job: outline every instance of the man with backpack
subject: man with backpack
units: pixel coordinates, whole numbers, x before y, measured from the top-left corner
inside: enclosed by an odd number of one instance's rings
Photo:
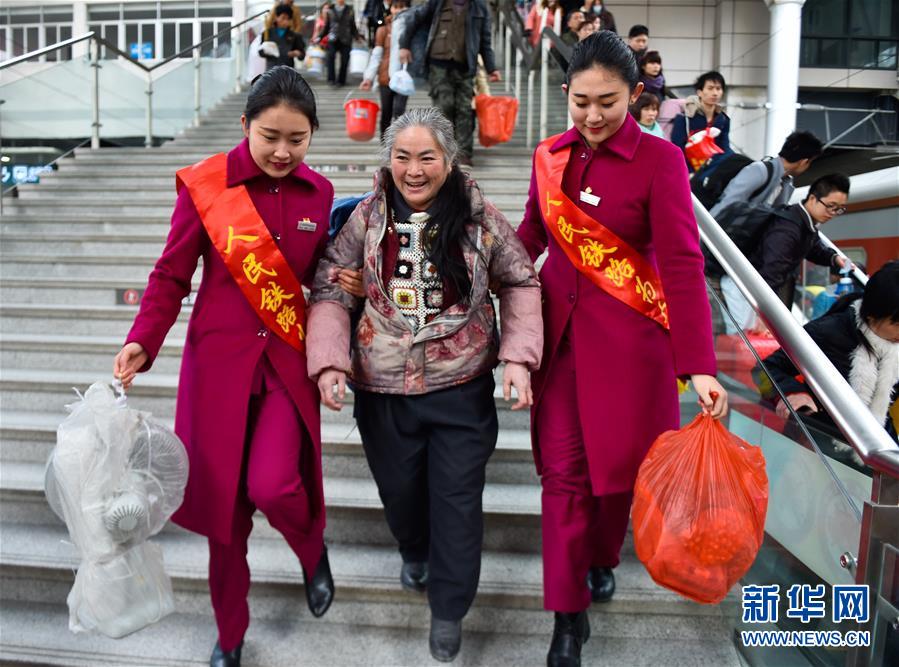
[[[848,177],[842,174],[828,174],[813,182],[805,199],[800,203],[777,210],[769,216],[749,248],[741,247],[761,276],[788,308],[792,307],[797,272],[803,260],[837,269],[845,267],[848,260],[820,240],[818,227],[846,211],[850,182]],[[755,314],[729,276],[725,275],[721,277],[721,286],[728,308],[741,328],[754,328]]]
[[[788,202],[794,190],[793,179],[807,171],[813,161],[822,153],[823,147],[821,142],[813,133],[806,131],[797,131],[790,134],[785,141],[777,157],[752,162],[745,166],[727,183],[722,182],[725,174],[721,173],[716,177],[717,170],[709,175],[705,184],[697,184],[707,190],[716,190],[721,194],[709,212],[721,223],[720,215],[738,202],[754,206],[761,205],[778,207]]]

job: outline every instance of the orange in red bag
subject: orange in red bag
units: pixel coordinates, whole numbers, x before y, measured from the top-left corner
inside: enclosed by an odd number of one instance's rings
[[[715,138],[721,133],[718,128],[708,127],[689,136],[684,149],[685,154],[694,172],[699,170],[705,163],[715,155],[724,153],[724,150],[717,145]]]
[[[633,530],[636,552],[655,582],[697,602],[714,604],[724,599],[730,589],[750,568],[762,543],[768,499],[768,483],[762,451],[728,432],[722,424],[709,416],[700,415],[685,428],[661,434],[650,449],[639,470],[635,487],[632,515]]]
[[[519,104],[517,99],[513,97],[483,95],[474,97],[478,122],[478,137],[481,145],[487,147],[510,140],[514,132]]]

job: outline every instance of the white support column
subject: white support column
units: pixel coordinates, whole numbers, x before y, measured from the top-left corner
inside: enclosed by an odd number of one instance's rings
[[[776,155],[787,135],[795,129],[798,91],[802,6],[805,0],[766,0],[770,13],[768,80],[768,99],[770,106],[768,111],[765,140],[765,155]]]
[[[72,6],[73,16],[72,36],[84,35],[88,30],[87,6],[85,2],[74,2]],[[72,46],[72,57],[75,59],[88,55],[90,47],[90,42],[81,42]]]

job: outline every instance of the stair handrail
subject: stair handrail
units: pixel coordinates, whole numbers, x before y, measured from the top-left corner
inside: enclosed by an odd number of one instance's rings
[[[93,70],[91,149],[100,148],[99,92],[100,48],[104,47],[124,60],[142,70],[146,75],[146,118],[145,147],[153,146],[153,112],[152,107],[153,85],[152,72],[165,65],[189,53],[193,53],[194,67],[194,124],[199,124],[201,105],[201,66],[202,60],[199,56],[200,50],[203,46],[267,14],[270,10],[264,10],[225,28],[181,50],[177,53],[152,64],[148,65],[133,57],[93,31],[37,49],[28,53],[0,62],[0,71],[37,57],[60,50],[85,41],[91,41],[91,66]],[[237,39],[232,42],[232,51],[238,62],[235,90],[241,89],[243,74],[243,57],[245,48],[238,33]]]
[[[731,239],[694,195],[693,206],[702,239],[801,373],[808,384],[846,438],[847,442],[865,463],[877,472],[899,480],[899,446],[889,437],[882,424],[878,423],[848,383],[814,342]]]
[[[93,31],[50,45],[4,61],[0,61],[0,70],[7,68],[36,57],[50,53],[87,40],[93,39],[119,56],[147,72],[150,72],[197,49],[210,42],[268,13],[268,9],[256,14],[217,32],[182,50],[151,65],[147,65],[136,59]]]
[[[510,92],[510,86],[514,83],[513,91],[516,98],[521,100],[521,66],[524,62],[527,77],[526,146],[531,149],[534,144],[533,137],[534,83],[536,69],[539,65],[540,52],[532,47],[525,36],[524,24],[513,3],[501,2],[496,6],[495,37],[494,42],[498,53],[502,55],[504,66],[504,92]]]

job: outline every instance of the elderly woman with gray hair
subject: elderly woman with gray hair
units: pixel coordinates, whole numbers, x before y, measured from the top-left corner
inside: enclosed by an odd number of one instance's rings
[[[459,170],[452,124],[435,108],[418,108],[399,116],[386,131],[382,146],[383,169],[376,175],[374,193],[361,202],[328,248],[317,269],[308,315],[307,354],[309,376],[317,381],[324,405],[339,411],[347,377],[353,381],[354,411],[366,455],[403,561],[399,579],[406,590],[427,591],[432,615],[429,647],[434,658],[453,661],[461,645],[461,623],[475,596],[479,577],[483,530],[482,500],[486,464],[496,445],[498,429],[492,370],[504,361],[503,394],[507,401],[517,391],[515,410],[532,404],[529,372],[539,367],[542,349],[541,291],[533,265],[510,225],[494,205],[485,199],[476,183]],[[491,290],[498,295],[503,331],[497,329]],[[351,337],[350,314],[365,304]],[[361,266],[361,283],[353,290],[351,275]]]

